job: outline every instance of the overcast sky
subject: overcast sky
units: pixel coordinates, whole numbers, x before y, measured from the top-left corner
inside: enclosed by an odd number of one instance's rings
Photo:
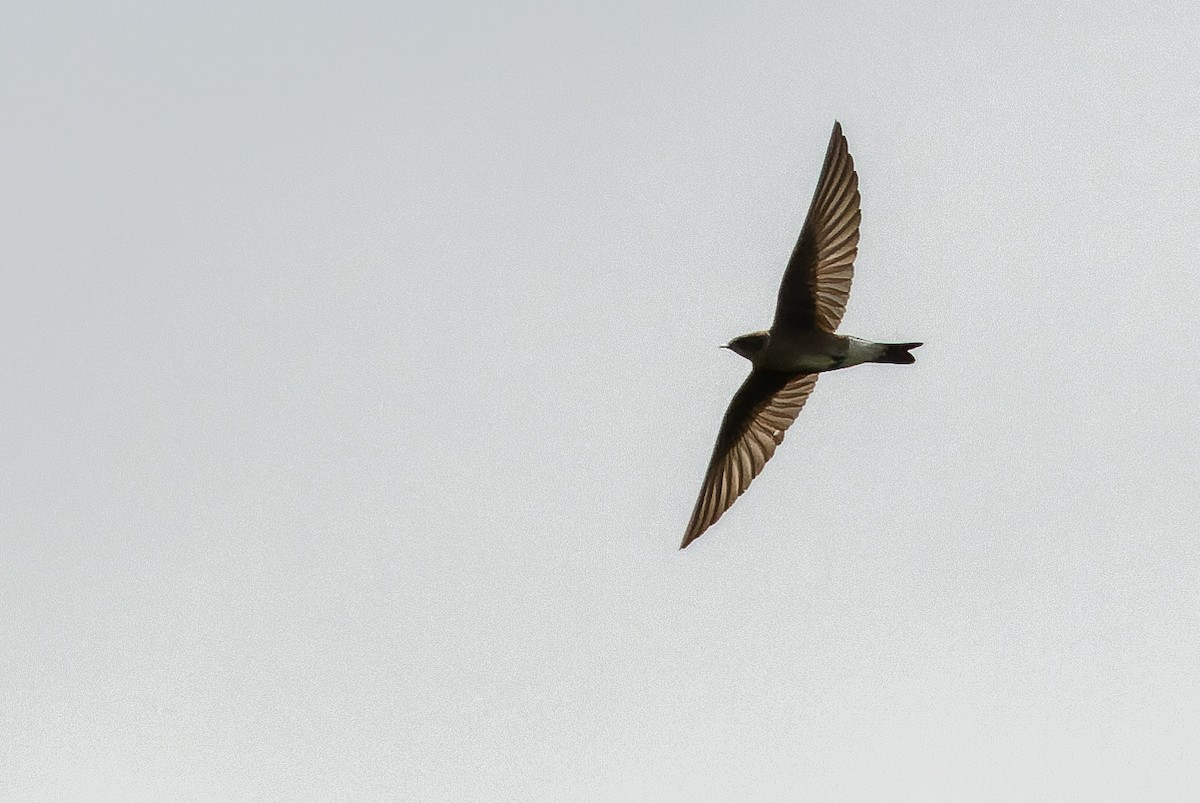
[[[1200,11],[1194,3],[950,3],[405,4],[116,3],[14,7],[0,32],[0,455],[0,798],[16,800],[1186,800],[1200,787],[1200,442],[1197,305],[1200,300]],[[844,334],[925,343],[914,366],[868,365],[824,377],[772,463],[726,516],[686,551],[677,551],[723,412],[749,365],[717,345],[766,325],[836,118],[842,122],[859,172],[864,224]]]

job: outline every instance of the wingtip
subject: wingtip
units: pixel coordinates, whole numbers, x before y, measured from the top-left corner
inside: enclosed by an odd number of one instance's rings
[[[684,536],[679,549],[681,550],[685,549],[702,535],[703,535],[707,527],[696,532],[693,526],[690,525]]]
[[[841,125],[840,121],[835,120],[829,141],[829,150],[827,153],[827,157],[836,151],[843,151],[848,150],[848,144]]]

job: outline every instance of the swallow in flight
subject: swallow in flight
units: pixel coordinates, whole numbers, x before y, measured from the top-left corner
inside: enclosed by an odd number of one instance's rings
[[[857,176],[840,123],[835,123],[811,206],[781,282],[772,328],[743,335],[722,346],[751,361],[753,369],[732,400],[723,419],[698,498],[680,548],[685,548],[720,518],[763,469],[811,394],[820,373],[870,362],[908,364],[916,360],[909,351],[922,343],[884,344],[835,333],[844,314],[852,280],[861,216]]]

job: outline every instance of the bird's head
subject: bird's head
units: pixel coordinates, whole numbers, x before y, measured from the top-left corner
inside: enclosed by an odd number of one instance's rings
[[[722,347],[730,350],[749,360],[753,361],[755,356],[765,348],[768,342],[769,336],[768,331],[759,331],[736,337]]]

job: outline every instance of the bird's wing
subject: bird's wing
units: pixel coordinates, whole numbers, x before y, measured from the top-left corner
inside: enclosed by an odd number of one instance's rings
[[[773,455],[785,432],[801,411],[817,380],[818,374],[795,374],[754,369],[734,396],[724,417],[701,490],[680,548],[686,547],[718,519],[746,489]]]
[[[853,263],[856,256],[861,216],[857,177],[840,124],[835,122],[822,170],[808,214],[781,283],[773,328],[818,329],[833,334],[843,318],[853,275]]]

